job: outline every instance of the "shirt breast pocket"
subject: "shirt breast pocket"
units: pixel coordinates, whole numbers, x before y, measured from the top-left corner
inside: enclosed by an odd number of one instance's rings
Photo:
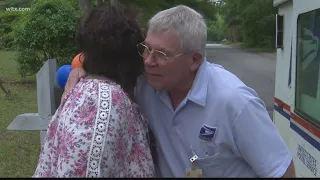
[[[199,147],[198,149],[194,150],[194,155],[195,153],[198,157],[198,158],[195,163],[197,167],[198,168],[202,169],[204,178],[205,177],[224,177],[230,163],[230,158],[232,157],[227,150],[218,145],[217,145],[213,142],[200,142]]]
[[[197,161],[203,165],[206,166],[210,166],[216,162],[216,161],[220,159],[222,153],[219,147],[213,142],[204,142],[200,141],[199,148],[198,147],[195,151],[194,149],[194,155],[195,153],[198,157]]]

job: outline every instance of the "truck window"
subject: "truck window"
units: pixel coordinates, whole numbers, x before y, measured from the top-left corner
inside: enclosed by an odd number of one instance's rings
[[[305,119],[319,128],[320,126],[320,52],[319,48],[320,44],[320,9],[319,9],[298,15],[297,44],[297,53],[296,84],[296,89],[295,108],[296,113]]]

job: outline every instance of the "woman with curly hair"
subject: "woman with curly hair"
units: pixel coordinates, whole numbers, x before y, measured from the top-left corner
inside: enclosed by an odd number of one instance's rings
[[[117,7],[92,8],[80,21],[77,36],[77,40],[84,55],[83,68],[88,75],[84,78],[69,92],[63,96],[62,101],[51,121],[42,147],[34,177],[154,177],[154,166],[150,150],[148,135],[147,119],[142,115],[137,106],[133,101],[132,97],[137,78],[143,73],[143,60],[137,51],[137,44],[144,40],[141,30],[133,12],[128,9]]]

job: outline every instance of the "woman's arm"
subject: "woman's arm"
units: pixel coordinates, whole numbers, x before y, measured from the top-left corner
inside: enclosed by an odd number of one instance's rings
[[[63,100],[67,93],[70,92],[71,89],[79,82],[81,78],[85,77],[87,75],[85,71],[81,68],[76,68],[72,70],[69,75],[67,82],[65,86],[64,92],[61,98],[61,102],[63,102]]]

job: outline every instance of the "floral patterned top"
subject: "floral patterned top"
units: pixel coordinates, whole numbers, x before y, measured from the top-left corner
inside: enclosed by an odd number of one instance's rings
[[[154,166],[149,146],[147,121],[138,109],[137,105],[130,101],[128,97],[119,85],[102,80],[92,79],[81,79],[79,83],[66,95],[53,117],[47,129],[47,134],[43,143],[37,167],[33,177],[155,177]]]

